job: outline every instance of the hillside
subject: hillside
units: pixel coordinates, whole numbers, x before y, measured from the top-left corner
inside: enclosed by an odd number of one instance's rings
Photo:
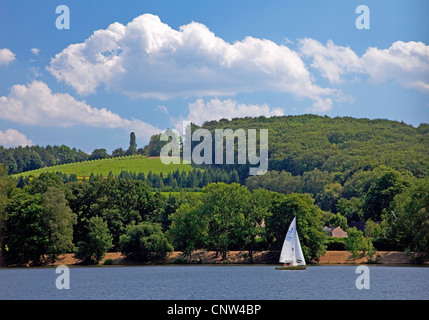
[[[320,171],[347,173],[362,169],[367,170],[382,165],[389,166],[402,172],[408,171],[417,177],[427,176],[429,172],[429,124],[422,124],[416,128],[401,122],[379,119],[374,120],[345,117],[332,118],[313,115],[294,116],[245,118],[205,122],[202,127],[212,131],[225,128],[238,129],[269,129],[269,170],[286,171],[298,176],[318,168]]]
[[[167,174],[176,170],[188,172],[194,169],[190,165],[182,164],[176,164],[164,165],[159,158],[149,158],[142,156],[128,156],[124,157],[121,157],[87,161],[47,167],[18,174],[11,176],[17,178],[21,176],[31,176],[36,177],[45,172],[60,172],[67,175],[74,174],[78,177],[89,177],[91,174],[107,176],[111,171],[113,175],[118,175],[122,171],[126,171],[138,173],[159,173]]]

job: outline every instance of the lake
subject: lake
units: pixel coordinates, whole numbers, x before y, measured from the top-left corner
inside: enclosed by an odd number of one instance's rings
[[[429,299],[429,267],[377,266],[369,266],[369,289],[357,289],[356,282],[361,273],[356,273],[356,266],[310,266],[304,271],[279,271],[268,265],[212,266],[203,265],[193,266],[147,266],[69,267],[70,290],[56,288],[57,277],[62,276],[55,268],[32,268],[0,269],[0,300],[64,300],[68,299],[79,300],[108,300],[112,299],[125,300],[286,300],[362,299],[369,300],[409,299],[416,300]]]

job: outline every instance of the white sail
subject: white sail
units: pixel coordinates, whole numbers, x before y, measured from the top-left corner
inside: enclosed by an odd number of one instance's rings
[[[296,218],[295,216],[292,222],[285,237],[285,238],[280,256],[279,262],[289,264],[292,266],[301,265],[306,265],[304,257],[302,251],[300,243],[296,229]]]
[[[291,224],[285,237],[285,238],[280,256],[280,260],[278,260],[282,263],[292,263],[294,259],[295,236],[296,228],[296,218],[294,218]]]
[[[306,265],[305,259],[301,248],[300,242],[297,231],[296,233],[296,246],[295,255],[296,265]]]

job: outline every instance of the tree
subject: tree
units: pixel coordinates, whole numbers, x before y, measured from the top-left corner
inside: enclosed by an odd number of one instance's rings
[[[375,250],[372,243],[371,239],[365,238],[362,231],[358,230],[354,227],[348,229],[348,234],[345,240],[346,250],[352,253],[355,258],[358,258],[361,253],[365,256],[371,257],[374,254]]]
[[[229,185],[224,183],[211,184],[204,188],[202,192],[206,192],[201,209],[203,214],[208,219],[208,239],[207,244],[208,248],[222,253],[222,259],[226,259],[227,252],[240,243],[240,235],[245,224],[245,213],[250,210],[250,193],[247,188],[235,183]]]
[[[109,156],[106,150],[107,149],[101,148],[97,149],[95,149],[91,154],[88,159],[89,160],[96,160],[109,158]]]
[[[321,211],[314,203],[314,201],[309,194],[291,194],[287,195],[277,194],[273,198],[270,208],[271,214],[267,222],[267,227],[269,231],[269,238],[272,250],[280,250],[285,236],[290,224],[296,215],[297,221],[297,228],[299,235],[302,248],[304,255],[307,260],[315,259],[324,254],[326,250],[325,241],[326,236],[323,230],[323,223]]]
[[[347,231],[348,227],[347,220],[348,219],[339,213],[335,214],[332,214],[328,220],[328,223],[330,227],[334,228],[339,226],[342,230]]]
[[[342,190],[342,187],[340,183],[329,183],[331,184],[326,184],[318,194],[317,193],[316,199],[316,203],[322,210],[336,212],[337,208],[336,206]]]
[[[425,254],[429,254],[429,177],[415,181],[407,190],[405,190],[402,194],[398,194],[394,200],[394,207],[392,211],[384,216],[383,222],[387,222],[387,232],[389,237],[398,241],[411,251]]]
[[[6,212],[6,208],[10,197],[11,197],[12,193],[15,189],[16,184],[13,179],[8,176],[8,168],[0,164],[0,254],[5,251],[5,246],[6,224],[7,215]]]
[[[47,190],[51,187],[58,189],[59,189],[65,192],[67,191],[62,180],[60,176],[54,173],[50,172],[46,173],[43,173],[36,178],[33,178],[25,190],[32,194],[43,193],[47,192]]]
[[[68,206],[64,194],[61,189],[58,189],[54,187],[48,187],[47,191],[43,195],[43,208],[44,212],[43,217],[43,225],[45,225],[49,234],[49,243],[45,252],[48,256],[49,261],[55,262],[58,256],[59,255],[64,254],[73,250],[73,226],[76,222],[76,214],[74,214]]]
[[[176,212],[171,215],[171,224],[170,228],[167,232],[167,236],[170,240],[176,250],[180,250],[189,257],[189,262],[192,262],[192,252],[202,247],[207,236],[208,227],[207,218],[201,214],[200,204],[193,205],[185,203],[180,206]]]
[[[152,222],[145,221],[138,224],[131,224],[126,227],[125,234],[121,235],[119,242],[121,252],[128,258],[134,259],[138,261],[155,261],[164,260],[168,252],[173,250],[173,246],[169,243],[162,230],[160,225]]]
[[[122,148],[118,148],[114,150],[113,149],[112,156],[113,157],[121,157],[126,155],[126,150],[125,152]]]
[[[130,143],[129,147],[127,151],[127,155],[136,155],[137,153],[137,149],[136,136],[134,132],[131,132],[130,135]]]
[[[367,220],[365,224],[364,235],[365,237],[374,239],[375,240],[382,236],[382,230],[380,224],[372,221],[373,220]]]
[[[396,170],[389,170],[383,174],[372,184],[367,193],[363,207],[364,215],[365,220],[371,219],[374,221],[380,221],[382,213],[392,209],[393,200],[395,196],[403,191],[407,184],[401,173]]]
[[[102,259],[103,259],[108,249],[112,248],[112,237],[109,231],[107,223],[100,217],[96,216],[88,220],[87,226],[87,230],[86,239],[77,243],[78,247],[75,256],[76,259],[81,260],[85,264],[94,264],[98,263]]]
[[[337,212],[339,213],[347,219],[347,222],[357,221],[358,222],[363,220],[363,214],[362,209],[363,203],[363,199],[354,197],[350,198],[352,199],[340,198],[336,204],[337,208]]]
[[[254,190],[250,196],[250,209],[244,213],[244,225],[240,237],[242,240],[242,249],[248,250],[250,262],[253,262],[253,251],[262,250],[267,244],[267,228],[265,227],[265,223],[271,214],[270,209],[270,201],[275,193],[264,189],[257,189],[259,190]]]
[[[165,232],[170,228],[171,222],[171,216],[180,206],[180,204],[177,198],[170,193],[168,198],[165,204],[161,214],[161,225],[163,232]]]
[[[9,264],[25,264],[30,263],[37,265],[42,263],[42,257],[47,251],[46,245],[49,241],[49,234],[45,225],[43,225],[43,200],[41,194],[31,195],[20,189],[15,189],[6,208],[6,214],[4,242],[4,246],[8,248],[4,253],[6,259]]]

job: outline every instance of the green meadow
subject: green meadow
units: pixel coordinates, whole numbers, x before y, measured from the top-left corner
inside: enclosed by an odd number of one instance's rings
[[[87,161],[75,163],[53,166],[25,172],[18,174],[12,176],[16,178],[23,176],[31,176],[36,177],[45,172],[60,172],[67,175],[74,174],[78,177],[89,177],[91,174],[107,176],[111,171],[113,175],[119,175],[121,171],[125,171],[139,173],[160,173],[167,174],[176,170],[188,172],[194,169],[190,164],[171,164],[167,165],[163,164],[159,158],[149,158],[142,156],[128,156],[124,157],[121,157]]]

